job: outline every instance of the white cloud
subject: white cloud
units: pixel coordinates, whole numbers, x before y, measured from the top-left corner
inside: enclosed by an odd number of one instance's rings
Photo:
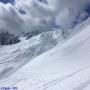
[[[52,27],[52,25],[50,24],[54,23],[61,26],[66,28],[70,28],[71,27],[70,25],[75,21],[78,10],[79,11],[86,5],[89,0],[82,0],[84,1],[80,0],[48,0],[48,4],[41,3],[35,0],[16,0],[16,1],[15,5],[8,4],[4,4],[0,3],[0,28],[1,30],[4,29],[8,30],[13,33],[18,33],[26,31],[38,30],[43,31],[50,30]],[[19,8],[20,9],[26,12],[26,14],[22,14],[19,12]],[[73,13],[69,10],[72,9],[73,9],[74,12]]]
[[[55,11],[56,15],[56,17],[55,15],[56,19],[55,23],[64,29],[69,29],[73,27],[76,22],[77,17],[78,15],[78,18],[77,23],[81,21],[82,19],[82,18],[86,17],[87,14],[84,12],[83,14],[83,9],[85,8],[87,4],[90,4],[90,0],[48,0],[49,4],[54,7],[56,12]]]
[[[3,29],[10,30],[10,32],[19,32],[17,31],[23,28],[22,22],[23,24],[23,21],[18,12],[11,4],[3,5],[5,4],[0,3],[0,29],[2,30]]]

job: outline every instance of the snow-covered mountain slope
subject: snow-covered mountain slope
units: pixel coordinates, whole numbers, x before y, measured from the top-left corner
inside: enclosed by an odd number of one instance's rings
[[[0,55],[0,79],[3,79],[10,75],[16,70],[22,66],[26,63],[28,62],[37,56],[50,49],[54,47],[58,42],[62,40],[62,36],[60,31],[58,30],[56,31],[43,32],[42,34],[36,36],[24,41],[14,45],[2,46],[0,46],[0,52],[1,50]]]
[[[17,71],[12,75],[6,79],[0,81],[0,86],[18,87],[19,90],[90,90],[90,26],[87,26],[85,29],[78,34],[72,38],[68,40],[68,41],[61,45],[60,43],[54,48],[51,50],[41,55],[34,59],[26,65]],[[4,67],[6,68],[2,69],[0,77],[2,79],[12,72],[12,69],[17,66],[18,66],[18,61],[20,62],[20,63],[25,60],[29,60],[31,56],[29,55],[30,53],[30,49],[28,52],[29,52],[28,54],[25,52],[24,54],[19,54],[22,56],[17,59],[19,60],[17,61],[15,57],[16,61],[4,64],[3,65],[2,67],[0,64],[0,68]],[[34,42],[32,43],[36,44],[37,44],[33,38]],[[5,50],[9,51],[8,50],[7,47]],[[45,40],[46,41],[47,41],[46,37]],[[42,43],[45,44],[47,43]],[[21,47],[23,48],[22,45]],[[36,41],[38,41],[37,39]],[[34,44],[30,44],[32,45]]]

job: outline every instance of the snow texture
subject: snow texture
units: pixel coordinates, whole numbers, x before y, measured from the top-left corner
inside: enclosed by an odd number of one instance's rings
[[[15,87],[15,86],[19,88],[19,90],[89,90],[90,88],[90,27],[86,22],[84,27],[81,27],[82,25],[78,27],[79,31],[80,29],[83,30],[76,35],[63,43],[61,42],[63,39],[60,31],[52,31],[43,33],[28,40],[21,42],[18,44],[10,46],[6,46],[0,47],[1,52],[0,53],[0,86]],[[47,50],[53,47],[54,45],[55,46],[54,48],[48,51]],[[26,64],[24,63],[29,62]]]

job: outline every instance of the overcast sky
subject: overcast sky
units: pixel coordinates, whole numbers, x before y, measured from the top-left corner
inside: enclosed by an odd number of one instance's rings
[[[79,17],[79,21],[76,22],[80,22],[80,20],[83,20],[81,19],[87,16],[87,12],[84,11],[84,10],[88,3],[89,6],[89,0],[47,0],[48,4],[43,4],[45,3],[38,2],[38,0],[16,0],[14,3],[14,0],[0,0],[1,1],[0,4],[0,30],[7,30],[12,33],[16,33],[32,31],[34,30],[47,31],[52,29],[57,25],[63,28],[64,29],[68,29],[72,28],[73,23],[75,23],[77,19],[77,17]],[[5,3],[2,3],[3,2]]]

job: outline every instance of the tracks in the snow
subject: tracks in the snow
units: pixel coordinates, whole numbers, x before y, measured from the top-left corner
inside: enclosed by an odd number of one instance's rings
[[[90,66],[83,68],[70,74],[69,75],[58,78],[50,82],[43,84],[43,87],[45,87],[41,90],[45,90],[53,86],[54,85],[55,85],[71,77],[75,75],[80,72],[81,72],[89,68],[90,68]]]
[[[16,82],[15,83],[9,86],[14,86],[14,85],[18,85],[18,83],[19,83],[23,81],[25,83],[25,87],[29,87],[31,89],[33,88],[33,90],[39,89],[38,90],[46,90],[54,86],[54,85],[56,85],[62,82],[61,82],[70,78],[75,75],[78,74],[83,71],[86,70],[90,68],[90,66],[88,66],[78,70],[68,75],[65,76],[59,77],[51,81],[43,80],[43,79],[40,81],[40,79],[36,79],[35,80],[34,79],[33,80],[31,79],[31,82],[29,78],[19,79],[19,80],[16,80]],[[84,88],[87,83],[90,83],[90,81],[87,81],[85,83],[81,84],[78,87],[76,87],[76,89],[73,90],[79,90],[79,89],[82,90],[81,87],[83,85]],[[24,87],[23,90],[24,90]],[[33,84],[33,83],[35,83]],[[36,88],[34,89],[34,88]],[[78,88],[80,88],[78,89]],[[33,81],[33,82],[32,81]]]

